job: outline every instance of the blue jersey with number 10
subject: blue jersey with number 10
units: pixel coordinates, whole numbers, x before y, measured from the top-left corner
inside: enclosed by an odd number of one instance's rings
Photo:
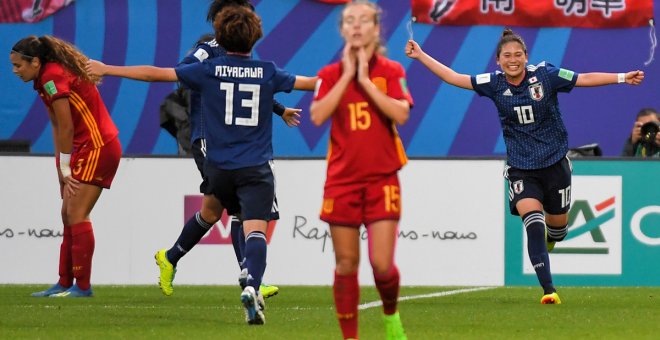
[[[521,169],[541,169],[554,164],[564,157],[568,151],[567,132],[562,119],[557,97],[557,92],[570,92],[575,85],[578,74],[572,71],[555,67],[548,63],[542,61],[539,65],[527,65],[524,80],[518,85],[514,85],[508,82],[502,72],[497,72],[481,74],[471,77],[472,86],[479,95],[489,97],[496,105],[503,131],[503,135],[507,149],[507,162],[510,166]]]
[[[276,67],[274,63],[250,59],[249,57],[226,55],[198,63],[177,66],[175,70],[179,81],[192,90],[200,92],[202,100],[203,127],[207,144],[207,160],[218,168],[231,170],[264,164],[273,158],[272,143],[272,121],[273,95],[278,92],[290,92],[293,88],[296,77]]]

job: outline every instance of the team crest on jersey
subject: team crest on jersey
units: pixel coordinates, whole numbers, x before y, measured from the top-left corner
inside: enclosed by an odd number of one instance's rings
[[[543,98],[544,94],[543,87],[541,83],[537,83],[530,86],[529,87],[530,97],[536,101],[540,101]]]
[[[515,194],[519,194],[523,192],[524,190],[524,185],[522,180],[515,181],[517,182],[512,183],[512,187]]]

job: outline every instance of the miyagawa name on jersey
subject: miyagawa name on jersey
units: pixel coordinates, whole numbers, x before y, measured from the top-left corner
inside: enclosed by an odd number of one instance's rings
[[[218,77],[243,78],[263,78],[263,67],[242,67],[234,66],[220,65],[215,67],[215,76]]]

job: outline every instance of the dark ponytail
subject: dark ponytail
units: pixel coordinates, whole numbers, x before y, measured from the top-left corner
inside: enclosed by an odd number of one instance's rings
[[[504,45],[510,42],[516,42],[520,44],[525,54],[527,54],[527,48],[525,43],[521,36],[515,33],[509,28],[505,28],[502,33],[501,38],[497,46],[497,52],[496,56],[499,58],[503,45]]]

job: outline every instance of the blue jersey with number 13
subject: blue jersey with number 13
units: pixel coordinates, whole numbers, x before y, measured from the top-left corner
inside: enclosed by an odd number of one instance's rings
[[[264,164],[273,158],[272,143],[272,121],[273,95],[278,92],[291,92],[295,82],[295,76],[276,67],[275,63],[250,59],[249,57],[226,55],[198,63],[177,66],[175,70],[179,81],[192,90],[201,93],[204,131],[207,142],[207,160],[212,164],[222,169],[237,169]]]

